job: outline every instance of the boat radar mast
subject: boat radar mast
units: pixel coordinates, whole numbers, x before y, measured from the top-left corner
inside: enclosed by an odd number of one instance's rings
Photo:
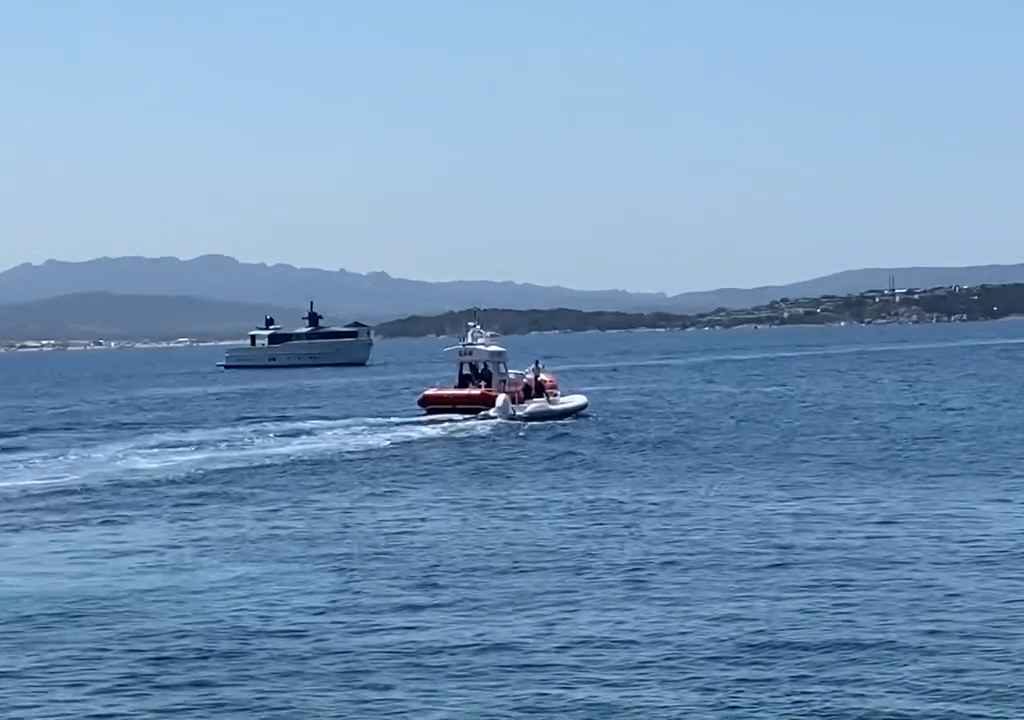
[[[309,311],[307,315],[303,316],[303,319],[306,320],[308,328],[320,328],[320,322],[323,318],[323,315],[315,311],[313,301],[310,301],[309,306]]]
[[[465,335],[460,344],[463,345],[478,345],[483,343],[487,336],[487,332],[482,328],[478,322],[474,321],[467,322]]]
[[[460,345],[464,346],[469,345],[482,345],[486,340],[500,336],[500,333],[492,331],[486,330],[481,325],[479,317],[479,308],[473,308],[473,320],[467,322],[464,336],[460,341]]]

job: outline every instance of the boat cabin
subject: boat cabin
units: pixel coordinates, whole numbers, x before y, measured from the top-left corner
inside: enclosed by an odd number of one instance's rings
[[[466,334],[458,345],[446,348],[446,351],[453,351],[457,367],[455,389],[489,389],[498,392],[506,391],[509,379],[508,356],[506,348],[486,342],[489,334],[483,330],[477,322],[469,322],[467,326]]]
[[[320,325],[323,315],[315,311],[311,300],[308,314],[303,317],[307,326],[290,331],[283,331],[271,315],[265,315],[263,327],[248,333],[250,347],[265,347],[300,341],[353,340],[371,338],[371,327],[359,322],[352,322],[342,327],[324,327]]]
[[[454,348],[457,366],[456,387],[460,389],[473,388],[484,388],[504,392],[507,386],[509,376],[507,351],[503,347],[489,344],[463,345]]]

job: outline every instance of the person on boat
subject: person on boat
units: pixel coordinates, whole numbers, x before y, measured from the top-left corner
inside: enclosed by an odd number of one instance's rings
[[[460,367],[457,386],[458,389],[468,389],[475,383],[471,366],[467,364],[462,364]]]
[[[531,369],[533,383],[532,393],[534,397],[540,399],[546,397],[546,394],[544,382],[541,377],[541,363],[536,359]]]
[[[524,377],[519,390],[522,402],[530,401],[533,397],[533,387],[531,382],[528,382]]]
[[[492,388],[493,374],[487,362],[484,362],[481,370],[479,374],[479,378],[482,383],[484,388]]]

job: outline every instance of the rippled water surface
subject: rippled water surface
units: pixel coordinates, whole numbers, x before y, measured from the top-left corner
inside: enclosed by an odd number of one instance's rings
[[[1019,718],[1024,710],[1024,531],[1022,454],[1024,322],[980,325],[532,336],[505,340],[519,366],[542,356],[568,389],[589,394],[590,414],[561,423],[423,422],[413,404],[420,389],[449,376],[439,340],[380,342],[371,368],[227,371],[213,367],[221,351],[213,348],[0,355],[0,716],[16,718],[155,717],[208,718],[447,717],[652,718]]]

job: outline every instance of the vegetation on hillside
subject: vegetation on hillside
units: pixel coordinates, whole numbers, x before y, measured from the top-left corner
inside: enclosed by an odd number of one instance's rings
[[[909,323],[989,320],[1024,313],[1024,283],[970,287],[957,286],[889,291],[874,290],[847,296],[827,295],[811,298],[782,298],[762,306],[741,310],[721,308],[711,312],[689,315],[665,313],[591,312],[561,308],[548,310],[470,309],[430,316],[416,315],[378,325],[375,332],[381,337],[409,337],[438,335],[457,336],[476,313],[484,327],[503,334],[524,334],[533,332],[650,329],[684,329],[698,327],[774,326],[816,324],[904,322]]]
[[[506,335],[559,330],[563,331],[620,330],[644,327],[653,328],[675,328],[688,321],[686,316],[663,313],[652,314],[598,311],[587,311],[560,308],[547,310],[484,309],[479,311],[479,320],[484,328]],[[460,335],[464,330],[467,322],[474,319],[476,311],[468,309],[431,316],[412,316],[378,325],[374,330],[377,335],[387,337],[410,337],[436,335]]]
[[[848,323],[977,321],[1024,314],[1024,284],[969,286],[946,286],[924,290],[868,291],[850,296],[826,295],[809,298],[781,298],[764,305],[743,310],[721,309],[702,314],[642,313],[579,310],[565,308],[536,310],[488,309],[478,312],[483,326],[505,335],[552,331],[607,331],[646,328],[667,330],[707,327],[767,326]],[[0,306],[0,345],[21,340],[66,339],[170,340],[182,337],[202,339],[239,339],[269,312],[286,326],[301,324],[297,310],[218,301],[201,298],[140,295],[126,296],[107,293],[84,293],[16,305]],[[434,315],[416,315],[377,325],[376,334],[381,337],[460,335],[474,315],[473,309]],[[329,323],[339,319],[328,316]]]

